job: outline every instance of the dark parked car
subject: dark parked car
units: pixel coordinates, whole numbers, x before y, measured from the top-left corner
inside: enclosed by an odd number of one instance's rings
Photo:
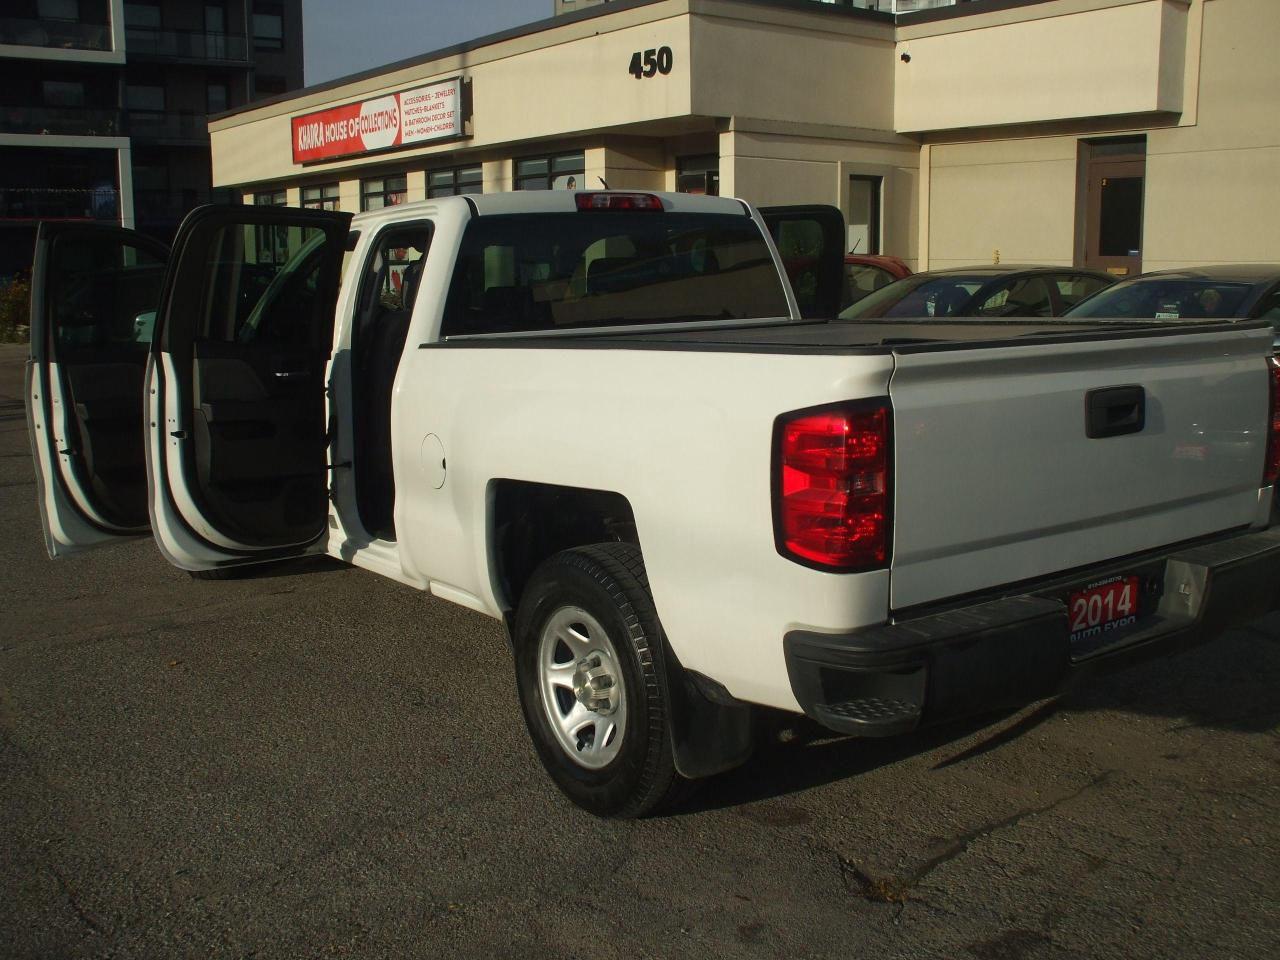
[[[1014,265],[999,265],[958,268],[918,273],[877,290],[845,309],[839,316],[844,319],[892,317],[913,318],[940,317],[1053,317],[1061,315],[1080,301],[1116,281],[1108,274],[1078,268]]]
[[[1251,264],[1197,267],[1153,272],[1117,283],[1075,306],[1068,314],[1074,317],[1105,318],[1198,319],[1265,319],[1280,330],[1280,264]]]
[[[847,254],[844,259],[845,265],[845,278],[842,310],[873,292],[898,280],[911,276],[913,272],[902,259],[893,256],[865,254]]]

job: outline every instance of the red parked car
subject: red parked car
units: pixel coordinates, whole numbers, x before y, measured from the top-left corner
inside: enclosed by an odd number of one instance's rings
[[[912,271],[901,258],[884,255],[869,255],[847,254],[844,259],[845,263],[845,277],[843,301],[841,305],[842,310],[878,289],[895,281],[912,275]]]

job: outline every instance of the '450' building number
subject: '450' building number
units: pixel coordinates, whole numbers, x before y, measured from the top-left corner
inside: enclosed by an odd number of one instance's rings
[[[637,79],[652,78],[657,74],[666,75],[670,74],[673,68],[673,53],[670,47],[664,47],[634,53],[631,59],[628,72]]]

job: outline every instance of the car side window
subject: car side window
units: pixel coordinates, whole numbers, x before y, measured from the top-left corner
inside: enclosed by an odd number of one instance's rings
[[[895,278],[886,269],[868,264],[847,264],[845,268],[845,284],[843,308],[857,302],[873,292],[893,282]]]
[[[978,307],[975,315],[993,317],[1052,317],[1052,302],[1048,286],[1043,277],[1033,276],[1017,279],[1004,285]]]
[[[1070,275],[1057,278],[1056,282],[1063,311],[1071,308],[1084,299],[1110,284],[1102,278],[1085,275]]]
[[[210,255],[213,259],[198,337],[207,341],[296,347],[321,346],[312,341],[323,324],[316,322],[327,306],[319,282],[326,265],[327,233],[319,227],[305,227],[234,223],[219,227],[210,244]]]
[[[82,349],[92,354],[107,347],[145,353],[150,342],[165,268],[165,262],[146,249],[111,236],[67,236],[56,240],[64,280],[51,291],[52,325],[59,350],[64,352]]]
[[[1280,332],[1280,288],[1273,291],[1262,300],[1256,312],[1256,319],[1263,320],[1269,323]]]
[[[422,222],[406,227],[385,231],[378,236],[365,261],[358,300],[357,336],[378,323],[381,318],[391,313],[412,313],[432,236],[432,223]]]

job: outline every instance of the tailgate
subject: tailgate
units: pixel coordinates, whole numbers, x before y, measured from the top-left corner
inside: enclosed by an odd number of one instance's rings
[[[898,353],[890,388],[895,420],[894,518],[891,605],[899,609],[1054,573],[1253,523],[1258,516],[1269,404],[1270,329],[1216,331],[1033,345]],[[1097,438],[1087,436],[1086,396],[1092,391],[1134,386],[1143,388],[1146,421],[1140,432]]]

